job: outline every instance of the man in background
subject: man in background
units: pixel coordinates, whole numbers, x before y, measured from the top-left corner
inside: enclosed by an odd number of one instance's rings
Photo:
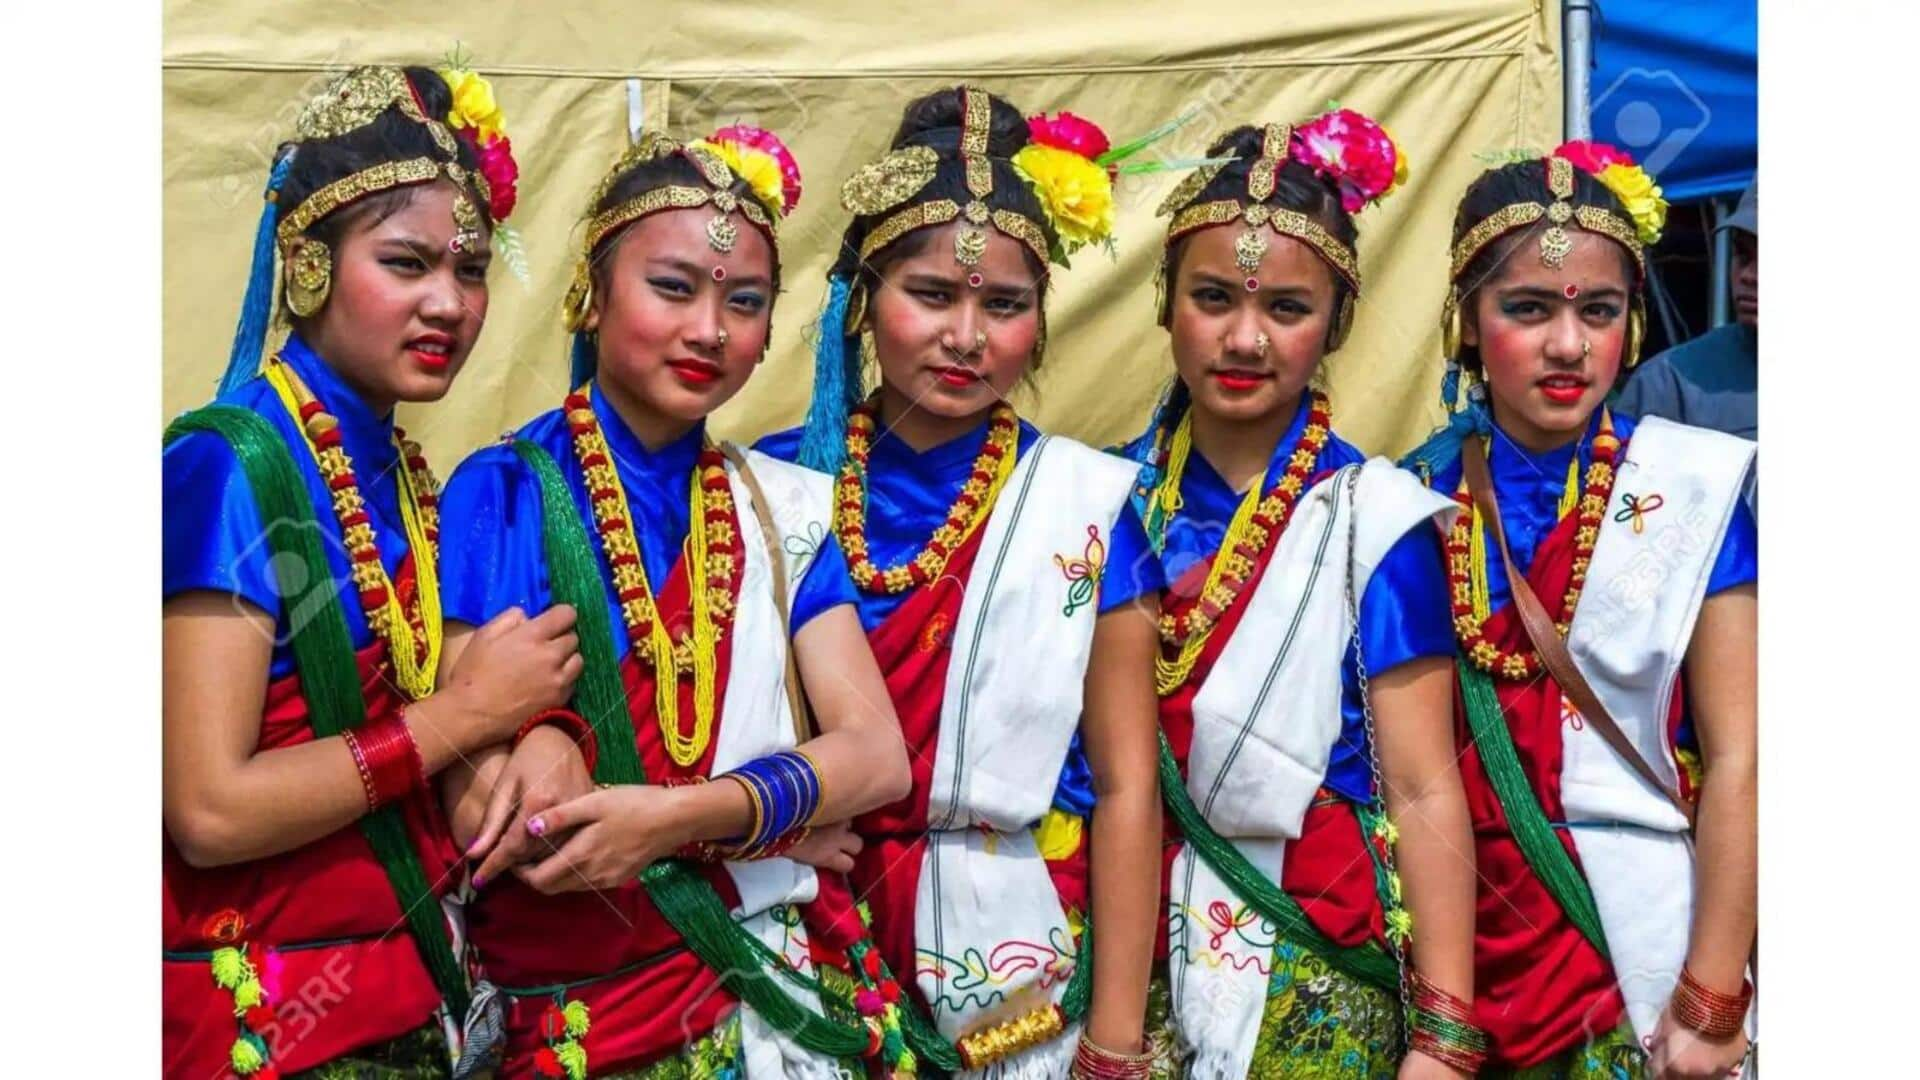
[[[1732,292],[1735,321],[1667,350],[1640,365],[1619,397],[1617,409],[1632,417],[1655,416],[1757,440],[1757,353],[1758,281],[1757,178],[1743,194],[1734,213],[1716,228],[1732,230],[1733,257]],[[1750,509],[1756,506],[1755,485],[1750,477],[1747,498]]]

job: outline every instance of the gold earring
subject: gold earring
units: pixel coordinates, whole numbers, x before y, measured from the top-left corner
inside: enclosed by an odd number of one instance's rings
[[[1167,268],[1164,258],[1158,266],[1154,279],[1156,322],[1163,327],[1170,325],[1170,313],[1168,301]]]
[[[860,356],[863,368],[869,368],[876,367],[878,363],[876,342],[871,326],[863,326],[859,332],[860,344]]]
[[[857,333],[865,319],[868,303],[868,294],[866,286],[863,282],[854,285],[850,291],[848,307],[843,329],[843,333],[849,335]]]
[[[1343,296],[1336,310],[1334,324],[1329,335],[1327,346],[1327,352],[1336,351],[1345,343],[1351,332],[1354,318],[1356,303],[1355,297],[1350,293]]]
[[[288,261],[285,295],[287,305],[294,315],[303,318],[311,317],[323,306],[330,291],[331,279],[331,253],[326,244],[316,239],[307,238],[302,241]]]
[[[1643,304],[1636,300],[1630,311],[1624,351],[1626,367],[1631,368],[1638,364],[1645,335],[1645,312]]]
[[[1457,296],[1450,290],[1444,304],[1441,322],[1443,357],[1450,360],[1458,356],[1462,347],[1462,317]]]
[[[577,332],[585,330],[592,304],[592,285],[591,274],[586,260],[582,259],[577,263],[572,280],[563,300],[563,324],[568,331]]]

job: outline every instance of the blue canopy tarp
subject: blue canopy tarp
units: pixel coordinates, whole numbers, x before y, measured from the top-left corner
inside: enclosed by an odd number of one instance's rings
[[[1757,164],[1757,8],[1755,0],[1698,0],[1682,4],[1666,0],[1598,0],[1593,43],[1595,62],[1590,113],[1592,138],[1628,151],[1657,178],[1670,202],[1737,194],[1750,182]]]

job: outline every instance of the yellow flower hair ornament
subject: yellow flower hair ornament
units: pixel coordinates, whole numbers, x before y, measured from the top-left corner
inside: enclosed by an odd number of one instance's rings
[[[721,159],[734,174],[748,184],[758,201],[778,218],[784,218],[797,206],[801,193],[801,176],[797,162],[782,140],[771,132],[751,125],[730,125],[693,144],[708,149]]]
[[[1628,154],[1607,144],[1584,140],[1574,140],[1562,144],[1550,156],[1563,158],[1592,175],[1619,199],[1634,224],[1638,238],[1645,245],[1657,244],[1663,232],[1669,205],[1653,178]]]
[[[484,178],[494,227],[493,248],[522,283],[531,281],[522,240],[517,231],[503,223],[517,205],[518,166],[505,130],[505,119],[489,81],[471,68],[458,46],[436,73],[445,81],[453,97],[453,106],[445,118],[447,125],[474,153],[480,175]]]
[[[1193,110],[1140,137],[1115,147],[1099,126],[1066,110],[1049,117],[1044,113],[1028,118],[1030,142],[1014,154],[1011,162],[1038,198],[1060,242],[1051,260],[1065,266],[1068,257],[1088,244],[1099,244],[1112,251],[1115,217],[1114,182],[1121,176],[1183,168],[1208,162],[1151,161],[1131,163],[1127,160],[1185,123],[1198,111]]]

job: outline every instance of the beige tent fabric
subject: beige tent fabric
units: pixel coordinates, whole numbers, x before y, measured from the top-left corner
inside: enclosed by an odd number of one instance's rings
[[[637,80],[646,122],[691,137],[736,120],[768,126],[789,140],[805,175],[805,197],[782,234],[785,281],[768,361],[714,423],[717,434],[744,440],[800,421],[813,375],[806,328],[823,301],[825,272],[846,221],[836,196],[842,178],[882,150],[907,99],[964,79],[1004,95],[1027,113],[1068,109],[1097,121],[1119,142],[1196,107],[1200,115],[1156,149],[1167,157],[1198,157],[1216,132],[1236,123],[1307,119],[1332,99],[1378,118],[1407,151],[1410,184],[1359,219],[1365,292],[1352,341],[1327,363],[1337,428],[1367,451],[1397,453],[1417,443],[1438,419],[1438,325],[1452,207],[1489,152],[1554,146],[1560,135],[1559,5],[1533,0],[1323,0],[1266,5],[1029,2],[863,5],[797,0],[778,7],[738,2],[647,4],[568,0],[542,4],[247,0],[168,0],[163,55],[164,416],[205,402],[228,356],[270,156],[308,97],[345,65],[434,62],[457,42],[495,85],[523,173],[513,223],[526,237],[532,276],[525,286],[500,267],[493,276],[488,327],[452,394],[434,407],[403,406],[401,419],[445,474],[464,453],[558,403],[565,390],[566,349],[557,311],[579,243],[575,225],[591,187],[628,139],[629,80]],[[1038,425],[1102,445],[1137,433],[1172,371],[1165,335],[1152,321],[1152,276],[1166,227],[1152,212],[1175,175],[1125,179],[1119,192],[1118,257],[1087,249],[1057,278],[1049,304],[1049,358],[1015,402]]]

